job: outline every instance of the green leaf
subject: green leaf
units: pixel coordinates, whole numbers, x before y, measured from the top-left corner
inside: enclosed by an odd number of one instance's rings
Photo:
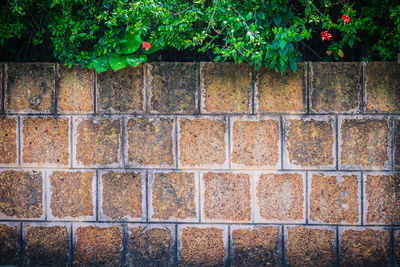
[[[297,71],[297,63],[295,62],[290,62],[289,64],[292,71],[295,72]]]
[[[109,61],[111,68],[115,71],[117,71],[126,67],[128,63],[125,57],[120,55],[116,53],[112,53],[110,56]]]
[[[276,14],[273,18],[273,22],[278,26],[280,25],[282,20],[281,16],[277,15]]]
[[[132,34],[128,32],[124,34],[124,37],[120,40],[121,46],[121,53],[124,54],[130,54],[138,50],[142,42],[142,40],[138,34]]]
[[[277,49],[279,46],[279,42],[276,40],[274,40],[272,46],[273,49]]]
[[[108,61],[107,57],[103,56],[101,57],[99,57],[93,60],[93,65],[97,72],[100,73],[106,71],[109,67]]]
[[[124,58],[126,58],[127,65],[128,64],[134,67],[137,67],[139,64],[147,61],[147,56],[145,55],[139,55],[141,56],[135,55],[128,55]]]
[[[265,18],[265,14],[262,12],[257,12],[257,15],[256,15],[259,20],[264,20]]]
[[[221,58],[221,56],[219,55],[215,57],[214,60],[216,62],[220,60]]]
[[[152,54],[164,48],[162,47],[164,46],[156,45],[152,45],[149,50],[144,50],[144,53],[148,55]]]
[[[283,49],[286,45],[286,41],[282,40],[280,40],[279,43],[280,48]]]

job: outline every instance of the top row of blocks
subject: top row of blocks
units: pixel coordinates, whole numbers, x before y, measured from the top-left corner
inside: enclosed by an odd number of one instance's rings
[[[257,71],[245,64],[237,65],[230,63],[170,63],[164,62],[144,64],[136,68],[129,67],[117,72],[110,70],[104,73],[96,74],[90,70],[50,63],[0,63],[0,77],[3,87],[0,91],[0,99],[4,97],[2,111],[11,114],[15,113],[66,114],[89,114],[94,113],[113,114],[117,113],[122,114],[252,114],[281,113],[285,114],[328,113],[400,113],[400,64],[393,62],[315,63],[300,63],[297,73],[287,72],[282,75],[274,71],[263,68]]]

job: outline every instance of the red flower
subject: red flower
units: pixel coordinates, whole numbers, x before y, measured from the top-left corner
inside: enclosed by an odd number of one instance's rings
[[[322,41],[323,40],[328,40],[328,41],[333,37],[332,34],[328,33],[328,31],[323,31],[325,32],[321,32]]]
[[[327,55],[331,55],[331,51],[329,50],[327,50],[326,53]]]
[[[144,50],[149,50],[151,48],[151,44],[148,42],[143,41],[142,43],[142,47],[146,49]]]
[[[344,22],[345,23],[349,23],[350,21],[350,17],[345,14],[344,15],[343,13],[342,18]]]

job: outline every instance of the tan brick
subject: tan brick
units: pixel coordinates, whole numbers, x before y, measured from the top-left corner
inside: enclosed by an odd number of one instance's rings
[[[144,80],[143,76],[144,74],[143,65],[135,68],[129,66],[116,72],[112,70],[109,70],[103,73],[99,73],[97,76],[97,110],[106,113],[122,113],[143,112],[144,102]]]
[[[394,231],[395,244],[394,245],[395,259],[397,264],[399,264],[400,262],[400,230],[395,230],[397,231]]]
[[[335,233],[334,228],[326,227],[311,227],[296,226],[287,228],[286,249],[286,259],[288,264],[293,267],[298,266],[334,266],[335,258]]]
[[[49,206],[51,210],[51,214],[49,216],[54,219],[91,219],[95,218],[94,204],[95,202],[94,195],[95,185],[94,172],[90,171],[54,171],[49,176],[49,182],[50,202]]]
[[[400,65],[395,62],[367,62],[365,66],[365,107],[367,111],[376,112],[396,112],[400,111]]]
[[[360,178],[358,174],[352,173],[312,173],[309,191],[309,218],[311,222],[316,223],[353,224],[360,223]]]
[[[256,209],[255,222],[267,222],[271,223],[280,222],[305,222],[305,207],[304,203],[305,193],[305,180],[302,174],[298,173],[282,173],[278,174],[274,173],[266,173],[260,175],[256,184]]]
[[[0,119],[0,165],[4,164],[9,166],[17,164],[17,118],[11,117],[4,117]]]
[[[394,141],[393,154],[394,160],[393,158],[394,164],[394,168],[396,169],[400,169],[400,122],[399,120],[395,120],[394,123]]]
[[[135,167],[141,166],[174,167],[174,152],[175,148],[174,141],[174,123],[172,118],[133,118],[127,121],[128,157],[128,164]]]
[[[69,129],[69,118],[29,117],[22,120],[23,127],[22,128],[22,164],[30,166],[60,166],[64,167],[69,165],[70,152]]]
[[[239,222],[250,222],[251,218],[251,184],[250,175],[241,173],[219,173],[209,172],[204,174],[203,173],[202,182],[202,216],[204,221],[215,221],[222,222],[226,221]]]
[[[341,261],[340,265],[345,267],[366,266],[388,266],[389,252],[389,236],[388,232],[382,229],[367,229],[363,230],[359,229],[346,229],[342,231],[341,240]]]
[[[0,218],[4,219],[9,218],[39,219],[43,218],[43,178],[41,172],[31,171],[24,171],[4,170],[0,172]]]
[[[93,113],[93,82],[94,76],[93,72],[87,69],[81,69],[78,65],[70,68],[65,65],[60,65],[58,69],[59,81],[59,85],[58,108],[59,112],[64,113]]]
[[[232,122],[232,150],[231,154],[232,160],[232,164],[234,168],[278,168],[279,166],[280,152],[279,154],[280,146],[280,133],[279,120],[271,119],[250,120],[234,119]]]
[[[18,247],[19,239],[19,227],[17,224],[9,223],[5,224],[3,222],[0,226],[0,265],[4,266],[5,265],[19,265],[20,261],[19,252],[19,245]]]
[[[22,113],[50,113],[54,110],[55,82],[55,64],[47,63],[7,63],[7,74],[6,107],[7,112]]]
[[[206,113],[249,113],[249,109],[251,96],[251,70],[248,64],[237,65],[233,63],[213,63],[202,63],[201,70],[202,111]]]
[[[156,172],[150,180],[150,188],[151,192],[150,197],[150,205],[151,209],[150,216],[152,220],[193,221],[198,221],[197,209],[198,205],[197,201],[198,197],[196,187],[197,189],[196,173],[192,172]]]
[[[193,167],[226,167],[227,159],[226,151],[227,141],[226,123],[224,119],[209,119],[204,118],[200,119],[179,119],[179,166],[188,168]]]

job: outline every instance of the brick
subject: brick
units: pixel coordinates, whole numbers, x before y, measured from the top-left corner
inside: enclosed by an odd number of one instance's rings
[[[227,157],[226,150],[227,142],[226,123],[224,119],[209,119],[204,118],[200,119],[179,119],[179,166],[184,168],[197,167],[213,167],[218,168],[225,167],[227,162]]]
[[[256,83],[257,95],[256,101],[257,107],[257,111],[261,113],[273,113],[277,112],[282,113],[301,113],[305,111],[305,81],[304,83],[305,69],[304,64],[299,63],[297,72],[288,71],[283,74],[281,74],[267,68],[261,68],[257,75],[257,85]]]
[[[23,118],[22,123],[23,124],[22,131],[22,163],[29,166],[64,167],[69,165],[70,152],[69,129],[69,118],[29,117],[27,118]]]
[[[19,224],[8,223],[6,224],[2,223],[0,226],[0,265],[19,265],[20,261],[19,254],[19,245],[18,247],[19,239]]]
[[[127,262],[128,266],[173,266],[175,250],[175,241],[174,226],[148,226],[130,227],[129,230],[129,234],[127,254]]]
[[[33,63],[29,64],[25,63],[7,63],[7,69],[6,106],[7,112],[22,113],[50,113],[54,110],[55,82],[55,65],[50,63]]]
[[[389,235],[387,231],[380,229],[372,230],[374,229],[346,229],[342,231],[341,240],[341,261],[340,265],[345,267],[362,266],[388,266],[389,252]]]
[[[312,173],[309,191],[309,216],[310,222],[315,223],[344,224],[356,224],[360,223],[360,178],[358,174],[352,173]]]
[[[151,108],[151,113],[166,114],[192,114],[198,112],[198,88],[199,84],[198,63],[162,62],[148,64],[148,68],[150,69],[149,76],[151,92],[151,98],[150,102]]]
[[[339,134],[339,165],[341,169],[372,168],[376,167],[387,168],[389,167],[388,147],[389,143],[388,137],[389,131],[387,119],[369,118],[363,118],[350,119],[341,119],[339,122],[340,133]]]
[[[64,113],[93,113],[93,84],[94,76],[93,72],[87,69],[82,69],[77,66],[70,68],[65,65],[60,65],[58,69],[59,80],[58,107],[59,112]]]
[[[0,172],[0,218],[4,219],[9,218],[39,219],[43,218],[43,178],[41,172],[31,171],[24,171],[4,170]]]
[[[170,167],[174,166],[174,152],[175,148],[174,139],[174,123],[172,118],[133,118],[127,121],[128,156],[127,159],[129,165],[136,167],[143,166]]]
[[[0,118],[0,130],[1,128],[0,135],[0,165],[4,164],[8,166],[17,164],[17,118],[9,117]]]
[[[232,235],[232,252],[233,262],[232,266],[280,266],[279,258],[280,242],[280,228],[275,226],[263,227],[259,226],[253,227],[237,227],[233,226]]]
[[[220,173],[208,172],[203,175],[202,180],[202,190],[203,194],[202,199],[202,210],[203,208],[202,216],[204,221],[213,221],[250,222],[251,218],[251,184],[250,175],[241,173]]]
[[[400,232],[399,230],[395,230],[397,231],[394,231],[394,236],[395,242],[394,249],[395,255],[395,259],[398,265],[400,262]]]
[[[198,219],[197,209],[198,205],[197,201],[198,197],[196,188],[198,188],[196,178],[196,173],[192,172],[157,172],[152,177],[150,181],[150,188],[151,192],[150,205],[151,209],[150,216],[152,220],[162,220],[185,221],[197,221]]]
[[[49,216],[53,219],[95,219],[94,208],[95,199],[94,196],[95,184],[94,173],[93,171],[54,171],[49,176],[50,202],[49,206],[51,211]]]
[[[226,228],[219,226],[212,227],[204,226],[199,227],[193,226],[194,227],[186,226],[179,226],[179,243],[178,245],[180,249],[178,254],[179,260],[179,266],[225,266],[225,263],[227,255],[226,249],[227,243],[227,233]]]
[[[319,169],[323,168],[327,169],[331,169],[335,168],[336,162],[336,157],[334,152],[335,148],[335,137],[334,130],[335,128],[333,119],[328,116],[326,120],[321,120],[317,118],[313,118],[295,119],[289,118],[285,120],[286,144],[284,152],[284,158],[287,160],[283,163],[285,168],[299,168],[306,169],[315,168]]]
[[[87,226],[78,226],[75,231],[76,236],[74,253],[75,257],[74,262],[74,266],[122,266],[121,262],[122,242],[122,231],[120,226],[96,226],[91,225]]]
[[[250,109],[251,89],[252,84],[251,77],[251,70],[248,64],[243,64],[237,65],[233,63],[202,63],[201,68],[201,85],[202,99],[201,108],[203,113],[249,113]]]
[[[323,113],[331,112],[348,113],[354,113],[358,111],[360,93],[361,89],[360,79],[361,75],[361,67],[359,63],[347,63],[319,62],[317,63],[310,63],[310,73],[311,77],[310,86],[310,109],[312,112]]]
[[[400,122],[399,120],[395,120],[394,123],[394,139],[393,154],[394,168],[396,169],[400,169]]]
[[[374,112],[400,112],[400,67],[398,63],[394,62],[367,62],[365,66],[365,107],[367,111]]]
[[[129,66],[116,72],[112,70],[97,74],[97,110],[104,113],[130,113],[134,112],[141,113],[144,109],[144,74],[143,65],[135,68]]]
[[[287,227],[286,250],[286,257],[287,263],[291,266],[334,266],[335,258],[335,233],[334,228],[326,227],[312,227],[295,226],[291,227]]]
[[[110,171],[101,174],[100,194],[102,198],[100,201],[101,205],[100,218],[104,220],[115,220],[119,219],[138,220],[143,220],[145,216],[145,211],[143,203],[145,198],[145,176],[140,172]]]
[[[3,96],[3,90],[4,86],[3,77],[3,71],[5,67],[3,63],[0,63],[0,114],[4,113]]]
[[[120,119],[92,118],[75,119],[74,132],[75,130],[74,139],[75,137],[74,144],[76,144],[75,157],[75,165],[82,166],[118,167],[120,164],[120,156],[121,123]]]
[[[282,173],[278,174],[274,173],[266,173],[260,175],[256,184],[256,209],[255,222],[267,222],[271,223],[278,222],[305,222],[305,207],[304,203],[305,193],[305,180],[302,174],[298,173]]]
[[[280,146],[280,131],[279,120],[271,119],[261,119],[256,121],[244,120],[240,119],[236,120],[234,119],[232,123],[233,124],[232,131],[232,150],[231,154],[232,160],[232,166],[235,168],[250,168],[254,167],[259,168],[278,168],[279,166],[280,152],[279,154]]]

